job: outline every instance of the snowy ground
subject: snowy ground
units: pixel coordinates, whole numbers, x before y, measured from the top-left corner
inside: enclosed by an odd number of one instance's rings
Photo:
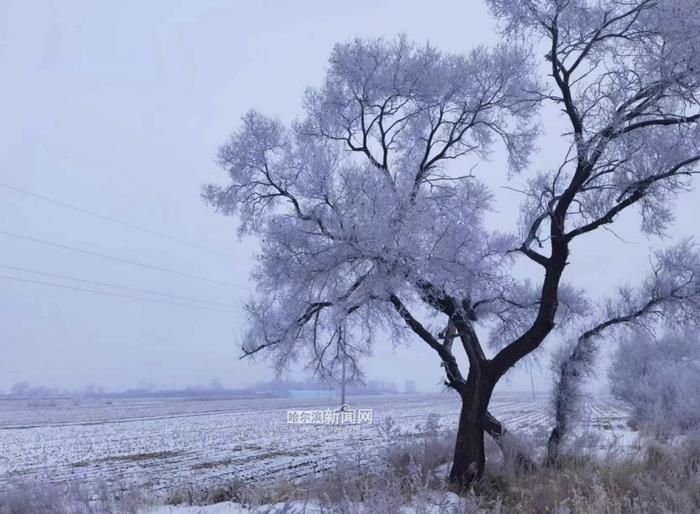
[[[161,506],[144,510],[141,514],[328,514],[328,508],[324,508],[315,503],[298,501],[267,505],[255,508],[245,506],[232,502],[225,502],[204,506]],[[414,505],[406,505],[401,508],[400,514],[443,514],[457,512],[468,512],[472,509],[458,508],[465,505],[465,501],[453,493],[447,492],[435,497],[434,501],[429,500],[421,502],[420,506]],[[372,509],[365,504],[354,504],[358,512],[372,513]]]
[[[442,427],[455,428],[459,410],[457,399],[451,394],[350,397],[352,408],[373,409],[372,424],[336,427],[287,424],[287,410],[336,408],[331,399],[261,399],[253,400],[133,399],[74,403],[69,401],[41,402],[22,400],[0,401],[0,487],[14,481],[31,481],[56,483],[99,480],[115,486],[141,486],[164,492],[187,484],[212,486],[232,478],[268,482],[283,478],[295,478],[317,473],[330,466],[337,454],[360,455],[368,459],[377,449],[382,425],[391,416],[406,437],[416,436],[429,413],[437,413]],[[524,394],[498,394],[493,398],[491,410],[509,429],[541,439],[551,425],[545,396],[534,398]],[[625,425],[626,413],[608,398],[588,400],[580,429],[603,436],[595,444],[605,446],[612,443],[620,447],[632,445],[634,437]]]

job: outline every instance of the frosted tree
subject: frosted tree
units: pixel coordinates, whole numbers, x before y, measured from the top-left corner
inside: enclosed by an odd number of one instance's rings
[[[579,411],[581,383],[596,369],[596,358],[600,343],[626,336],[630,341],[624,345],[630,356],[618,352],[617,362],[612,368],[611,376],[618,370],[626,369],[618,361],[628,358],[635,359],[634,338],[640,334],[653,335],[660,324],[688,328],[696,325],[700,316],[700,255],[690,241],[686,240],[654,255],[649,275],[636,287],[625,286],[620,288],[615,296],[602,303],[597,312],[590,316],[579,336],[563,346],[553,357],[555,380],[553,399],[555,414],[555,424],[548,439],[547,460],[554,464],[560,456],[560,445]]]
[[[591,2],[583,0],[522,1],[490,0],[492,11],[503,21],[506,34],[544,43],[553,86],[542,98],[561,107],[570,126],[568,153],[559,170],[538,175],[532,182],[523,214],[525,239],[524,248],[529,251],[533,244],[550,246],[550,255],[546,258],[543,300],[546,296],[547,275],[553,278],[564,269],[571,240],[612,224],[618,214],[633,206],[639,206],[644,232],[661,235],[673,220],[673,199],[686,188],[700,158],[698,92],[700,81],[700,12],[696,1],[674,0],[663,1],[639,0],[620,2]],[[648,318],[670,310],[676,312],[698,300],[694,272],[698,265],[684,253],[690,249],[684,246],[659,256],[651,278],[639,288],[621,290],[619,298],[596,310],[603,312],[559,359],[555,392],[556,424],[549,441],[550,457],[555,458],[575,402],[578,379],[591,365],[598,337],[615,326],[643,323]]]
[[[672,331],[657,339],[647,333],[632,335],[622,340],[613,358],[610,377],[613,394],[632,408],[631,422],[643,430],[651,432],[656,436],[670,436],[697,430],[700,426],[700,397],[697,393],[700,389],[700,344],[695,333],[676,332]]]
[[[369,352],[378,330],[383,329],[400,341],[411,330],[436,352],[445,370],[446,382],[462,394],[485,358],[472,324],[476,320],[501,320],[505,332],[518,325],[506,313],[533,308],[534,289],[513,279],[509,273],[515,237],[486,230],[483,220],[491,205],[491,194],[479,179],[449,164],[464,161],[470,165],[488,156],[495,142],[501,142],[508,153],[513,172],[525,167],[536,131],[531,121],[538,98],[532,94],[538,87],[530,75],[527,54],[517,47],[478,48],[465,55],[446,55],[428,46],[416,47],[402,38],[392,41],[356,41],[335,47],[325,82],[320,88],[308,90],[304,98],[304,118],[288,127],[255,111],[245,115],[241,129],[220,149],[219,160],[231,178],[228,186],[206,186],[203,196],[224,213],[238,215],[240,234],[260,237],[262,251],[253,277],[258,291],[247,307],[249,329],[242,348],[247,356],[265,351],[278,371],[301,358],[318,374],[334,374],[344,359],[351,375],[359,374],[358,358]],[[453,338],[440,338],[435,330],[417,320],[419,315],[442,316],[460,330],[459,339],[475,368],[471,378],[464,377],[452,349]],[[505,429],[489,414],[486,428],[499,440]]]
[[[443,54],[428,46],[417,48],[403,39],[352,42],[335,46],[324,85],[304,95],[305,116],[290,127],[253,111],[244,118],[243,125],[218,154],[231,182],[205,188],[204,196],[224,213],[239,215],[241,233],[258,236],[263,248],[253,277],[258,290],[248,306],[249,330],[243,345],[245,354],[268,353],[278,370],[303,357],[318,373],[332,373],[342,358],[358,373],[357,358],[369,352],[380,327],[402,339],[408,330],[434,350],[445,371],[445,381],[463,400],[450,479],[469,486],[484,470],[484,433],[490,421],[488,407],[494,386],[515,365],[536,350],[553,331],[591,310],[581,292],[562,282],[572,240],[611,224],[619,213],[633,206],[640,207],[643,230],[661,234],[671,221],[674,196],[687,187],[693,165],[700,161],[696,32],[682,38],[683,28],[665,23],[674,15],[650,2],[631,3],[535,2],[489,2],[518,42],[488,50],[480,47],[465,55]],[[531,119],[541,101],[561,105],[572,131],[561,139],[567,157],[558,170],[528,175],[519,235],[490,231],[485,223],[493,195],[477,177],[462,170],[487,157],[499,141],[507,151],[511,174],[524,173],[536,134]],[[531,76],[534,66],[522,47],[536,47],[535,37],[546,41],[554,86],[550,92]],[[531,260],[542,275],[541,282],[524,282],[510,273],[515,259]],[[457,337],[441,337],[432,322],[453,327]],[[479,338],[478,327],[489,329],[488,347]],[[692,15],[678,23],[693,23]],[[460,355],[469,366],[464,373]]]

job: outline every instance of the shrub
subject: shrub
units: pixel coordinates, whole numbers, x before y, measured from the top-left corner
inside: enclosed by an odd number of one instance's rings
[[[671,334],[656,340],[648,336],[630,337],[621,341],[613,359],[609,376],[613,395],[631,407],[631,425],[658,436],[666,436],[695,431],[700,425],[700,341],[690,336]]]

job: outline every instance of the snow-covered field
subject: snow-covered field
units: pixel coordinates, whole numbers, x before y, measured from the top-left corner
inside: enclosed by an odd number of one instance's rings
[[[340,454],[369,459],[378,449],[386,419],[392,418],[405,437],[416,436],[430,413],[438,414],[441,427],[456,427],[460,404],[453,394],[350,397],[351,408],[373,409],[372,424],[337,426],[293,424],[287,422],[287,410],[336,408],[335,400],[323,399],[144,399],[96,400],[75,403],[68,400],[54,401],[0,400],[0,487],[14,481],[29,481],[59,483],[70,481],[88,482],[97,480],[121,486],[143,486],[164,492],[184,484],[213,486],[217,482],[235,478],[267,482],[282,478],[294,478],[320,472]],[[495,394],[491,410],[510,429],[542,439],[550,425],[546,396],[534,398],[528,394]],[[588,400],[580,428],[603,436],[596,444],[604,446],[612,442],[622,446],[631,444],[632,438],[625,422],[626,412],[608,398]]]

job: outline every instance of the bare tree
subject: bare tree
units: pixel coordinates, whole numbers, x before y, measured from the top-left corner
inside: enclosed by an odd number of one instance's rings
[[[402,39],[353,42],[335,46],[324,85],[305,94],[306,117],[289,128],[254,111],[244,118],[243,128],[220,150],[220,161],[229,173],[230,185],[205,187],[204,196],[224,213],[240,215],[242,234],[257,234],[263,245],[254,277],[258,291],[248,308],[250,330],[242,348],[248,356],[266,349],[279,370],[303,355],[315,371],[333,373],[343,353],[352,372],[358,372],[357,358],[369,351],[377,328],[385,327],[398,339],[409,329],[435,351],[445,371],[445,382],[460,395],[462,403],[451,479],[467,486],[482,475],[489,402],[496,383],[514,366],[538,348],[550,333],[591,308],[580,292],[562,282],[572,240],[611,224],[618,214],[635,205],[641,208],[643,230],[661,234],[671,221],[674,196],[686,188],[694,165],[699,161],[697,31],[683,38],[668,9],[653,2],[519,2],[491,0],[490,4],[516,37],[546,40],[554,91],[547,91],[530,75],[534,67],[520,44],[503,45],[493,50],[479,48],[466,55],[445,55],[430,47],[417,48]],[[531,121],[537,102],[552,102],[562,107],[572,130],[561,139],[570,147],[560,169],[528,177],[520,237],[491,231],[484,223],[492,195],[476,177],[459,171],[457,164],[487,158],[496,140],[504,143],[512,171],[523,172],[536,134]],[[428,314],[452,324],[469,367],[463,374],[450,337],[441,340],[436,329],[418,318]],[[533,262],[543,274],[540,284],[524,282],[511,274],[512,262],[521,257]],[[489,327],[495,355],[488,357],[475,328]],[[348,326],[339,345],[340,326]]]

